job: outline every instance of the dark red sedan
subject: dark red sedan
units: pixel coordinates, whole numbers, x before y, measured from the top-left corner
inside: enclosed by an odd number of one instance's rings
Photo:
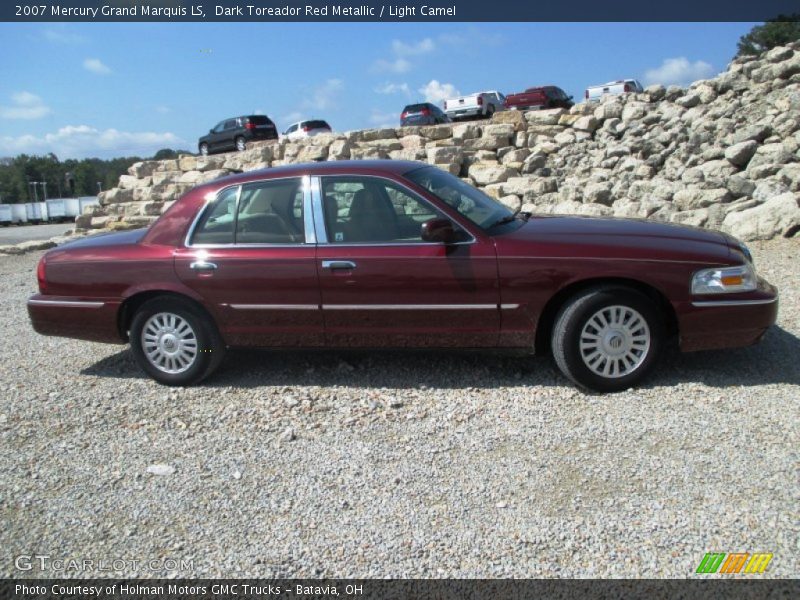
[[[196,384],[215,370],[228,347],[396,347],[518,349],[551,353],[567,378],[584,387],[605,392],[629,388],[650,371],[665,340],[676,335],[684,351],[742,346],[756,343],[777,318],[777,289],[756,275],[749,250],[737,240],[717,232],[644,221],[517,214],[444,170],[420,163],[396,161],[343,161],[281,167],[227,177],[198,187],[183,196],[150,229],[101,235],[69,243],[47,252],[38,265],[39,293],[27,301],[31,322],[38,333],[117,343],[129,342],[140,366],[157,381],[170,385]]]

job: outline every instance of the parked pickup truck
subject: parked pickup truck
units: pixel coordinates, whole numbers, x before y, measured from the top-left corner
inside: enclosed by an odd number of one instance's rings
[[[504,110],[504,105],[505,99],[504,95],[496,91],[484,91],[463,96],[446,99],[443,106],[446,113],[451,119],[455,120],[459,118],[472,117],[490,117],[496,112]]]
[[[531,87],[523,92],[507,95],[505,102],[505,108],[512,110],[534,110],[556,108],[569,108],[573,106],[572,97],[567,95],[562,89],[555,86]]]
[[[588,87],[585,91],[585,101],[599,101],[602,96],[609,95],[621,95],[627,93],[641,93],[643,89],[642,85],[635,79],[623,79],[595,86]]]

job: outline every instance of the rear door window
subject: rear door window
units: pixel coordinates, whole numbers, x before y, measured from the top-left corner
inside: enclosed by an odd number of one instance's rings
[[[224,130],[228,130],[235,129],[237,126],[237,119],[229,119],[224,122]]]
[[[224,191],[211,207],[207,208],[196,228],[191,241],[192,245],[223,245],[234,244],[234,229],[236,206],[236,200],[239,188],[235,187]]]
[[[291,244],[304,243],[304,237],[301,178],[292,178],[243,185],[237,213],[235,243],[240,244]]]

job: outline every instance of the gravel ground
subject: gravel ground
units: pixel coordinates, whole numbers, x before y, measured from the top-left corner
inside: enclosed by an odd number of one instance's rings
[[[142,376],[126,348],[38,336],[28,325],[24,299],[34,291],[36,255],[0,257],[0,334],[6,343],[0,346],[0,574],[4,576],[83,575],[74,571],[15,570],[14,557],[34,553],[62,559],[187,561],[188,570],[167,570],[159,564],[89,575],[311,577],[691,577],[705,552],[774,552],[766,577],[800,576],[800,486],[799,481],[800,357],[800,243],[782,239],[753,246],[759,270],[782,289],[779,326],[754,348],[684,355],[668,352],[657,375],[643,388],[608,397],[582,394],[567,384],[547,358],[513,358],[478,354],[230,353],[219,373],[200,388],[169,390]]]

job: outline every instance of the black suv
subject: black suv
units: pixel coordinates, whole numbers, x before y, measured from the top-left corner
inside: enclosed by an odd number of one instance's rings
[[[402,126],[436,125],[442,123],[448,123],[452,122],[448,115],[432,103],[420,103],[406,106],[403,110],[400,118]]]
[[[200,154],[204,155],[231,150],[244,151],[248,141],[278,139],[278,134],[274,123],[266,115],[252,115],[227,119],[220,122],[206,135],[199,139],[198,146]]]

